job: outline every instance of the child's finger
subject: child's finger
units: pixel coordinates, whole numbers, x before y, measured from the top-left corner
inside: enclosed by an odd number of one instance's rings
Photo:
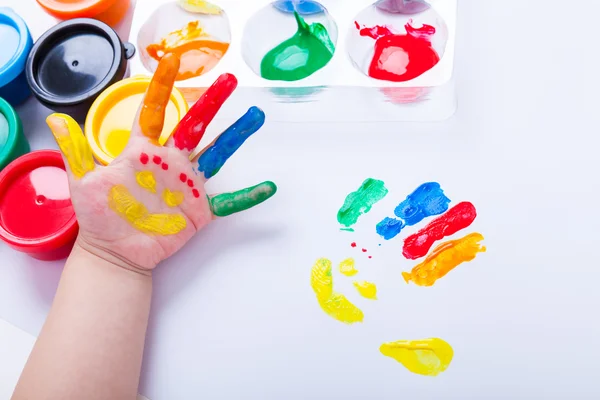
[[[91,149],[80,127],[74,119],[65,114],[59,114],[55,113],[50,115],[46,120],[65,159],[73,176],[78,179],[82,178],[85,174],[93,170],[95,166]]]
[[[263,111],[257,107],[251,107],[244,116],[243,116],[226,130],[210,145],[193,159],[198,161],[198,170],[203,173],[207,180],[217,174],[226,161],[235,153],[247,139],[261,128],[265,121],[265,115]]]
[[[249,209],[271,198],[277,192],[277,187],[272,181],[266,181],[258,185],[230,193],[225,193],[209,197],[209,201],[213,214],[217,217],[223,217]]]
[[[174,131],[172,138],[174,146],[179,149],[190,153],[197,147],[205,132],[207,127],[214,118],[221,107],[233,92],[237,86],[237,80],[235,76],[231,74],[222,74],[206,91],[196,103],[191,108],[178,125]]]
[[[165,111],[170,99],[171,94],[180,66],[180,61],[179,56],[169,53],[162,57],[154,74],[146,93],[133,129],[132,135],[139,131],[145,136],[157,142],[163,130],[165,116]]]

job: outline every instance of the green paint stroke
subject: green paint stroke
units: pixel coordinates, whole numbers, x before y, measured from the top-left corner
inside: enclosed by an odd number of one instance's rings
[[[359,189],[346,197],[344,204],[338,212],[337,218],[340,224],[349,227],[355,224],[361,215],[367,213],[371,210],[372,206],[384,198],[388,194],[388,190],[385,186],[383,181],[382,181],[371,178],[365,180]]]
[[[324,25],[320,23],[308,24],[296,11],[294,13],[298,26],[298,31],[293,37],[285,41],[266,54],[261,63],[261,76],[266,79],[270,80],[291,81],[301,80],[311,75],[315,72],[326,66],[333,56],[335,51],[335,47]]]
[[[251,187],[234,192],[221,194],[210,199],[210,203],[214,216],[223,217],[249,209],[271,198],[277,192],[277,187],[272,181],[267,181],[252,187]]]

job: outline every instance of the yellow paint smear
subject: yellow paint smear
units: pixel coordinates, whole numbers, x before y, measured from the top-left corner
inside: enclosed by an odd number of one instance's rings
[[[390,357],[401,363],[410,371],[417,374],[429,376],[436,376],[446,370],[450,364],[453,358],[453,349],[446,341],[436,338],[421,340],[404,340],[382,344],[380,350],[383,355]]]
[[[179,5],[188,12],[195,13],[214,15],[218,15],[222,13],[222,9],[219,7],[207,1],[203,0],[179,0]]]
[[[371,282],[363,281],[354,281],[353,283],[360,295],[368,299],[375,300],[377,299],[377,288],[375,284]]]
[[[359,271],[355,268],[355,261],[352,257],[342,261],[339,265],[339,269],[342,274],[349,277],[356,275]]]
[[[46,121],[51,130],[60,149],[68,163],[71,171],[75,177],[81,178],[88,172],[94,170],[95,166],[91,149],[79,125],[73,118],[65,114],[55,114],[49,116]]]
[[[142,171],[136,173],[136,180],[139,185],[140,186],[145,189],[152,193],[156,193],[156,180],[153,173],[150,171]]]
[[[320,306],[328,315],[337,320],[345,323],[352,324],[358,322],[362,322],[364,318],[363,312],[352,303],[342,294],[333,291],[332,265],[330,260],[321,257],[314,265],[311,272],[311,285]]]
[[[184,194],[180,191],[171,192],[168,188],[163,191],[163,199],[166,204],[170,207],[177,207],[183,203],[184,199]]]
[[[118,185],[111,188],[109,195],[109,207],[124,219],[130,222],[139,231],[150,234],[167,235],[173,235],[178,233],[185,229],[187,224],[185,219],[182,215],[176,214],[153,214],[148,211],[146,207],[133,196],[125,186]]]
[[[428,257],[421,263],[412,269],[412,273],[403,272],[402,275],[407,284],[411,281],[420,286],[432,286],[439,279],[462,263],[472,261],[478,253],[486,251],[486,248],[478,243],[485,239],[480,233],[473,233],[460,239],[446,242],[436,247]]]

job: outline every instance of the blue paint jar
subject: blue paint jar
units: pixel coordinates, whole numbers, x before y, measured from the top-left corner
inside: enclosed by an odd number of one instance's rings
[[[0,7],[0,96],[13,106],[16,106],[22,103],[29,97],[31,93],[27,83],[25,68],[28,55],[33,45],[33,41],[28,28],[23,19],[10,8],[4,7]]]

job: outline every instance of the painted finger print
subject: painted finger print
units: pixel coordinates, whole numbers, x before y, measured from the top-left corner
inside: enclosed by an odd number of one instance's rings
[[[381,200],[388,194],[388,190],[385,186],[383,181],[378,180],[371,178],[367,178],[362,184],[360,188],[356,191],[351,193],[347,196],[343,205],[338,212],[337,216],[338,222],[347,228],[349,228],[357,222],[360,216],[370,211],[374,204],[375,204]]]
[[[66,160],[73,175],[77,178],[81,178],[87,173],[95,169],[95,165],[91,149],[78,123],[72,118],[65,114],[55,114],[49,116],[46,121],[60,149]]]
[[[148,90],[144,98],[139,118],[139,122],[140,128],[143,134],[151,139],[158,140],[162,132],[164,123],[166,108],[169,102],[174,83],[179,69],[180,63],[179,57],[173,54],[167,54],[161,59],[149,85]]]
[[[363,312],[346,298],[343,294],[335,292],[333,289],[332,264],[330,260],[321,257],[314,265],[311,271],[311,286],[316,296],[318,302],[323,311],[333,318],[343,323],[351,324],[359,322],[363,322],[364,316]]]
[[[353,258],[349,258],[344,260],[339,264],[339,268],[340,272],[341,273],[346,276],[349,277],[356,275],[359,271],[356,269],[355,265],[355,261]]]
[[[471,261],[480,253],[486,251],[486,247],[479,244],[485,239],[480,233],[472,233],[460,239],[446,242],[436,247],[426,259],[414,268],[411,273],[403,272],[402,275],[406,283],[412,282],[419,286],[433,286],[438,279],[442,278],[448,273],[461,264],[467,262]]]
[[[381,10],[393,13],[404,14],[415,14],[420,13],[427,10],[431,7],[425,0],[380,0],[376,2],[376,7]]]
[[[385,343],[380,346],[380,352],[384,355],[394,359],[400,363],[412,373],[428,376],[436,376],[445,371],[449,366],[452,361],[454,353],[452,348],[448,343],[441,339],[435,338],[420,340],[402,340],[394,342]]]
[[[175,129],[173,135],[174,142],[176,147],[181,150],[193,151],[198,145],[204,134],[208,125],[209,125],[225,102],[230,96],[236,88],[238,83],[237,78],[231,74],[222,74],[206,91],[202,96],[190,109]]]
[[[246,210],[258,205],[272,197],[277,192],[277,186],[272,182],[268,181],[257,185],[231,193],[220,194],[210,198],[210,204],[213,214],[218,217],[223,217]]]
[[[448,210],[450,199],[445,196],[444,192],[439,183],[435,182],[430,182],[422,185],[418,188],[396,207],[394,211],[395,215],[403,220],[409,226],[415,225],[426,218],[444,213]]]
[[[398,235],[406,225],[405,225],[404,221],[394,218],[387,217],[376,225],[376,232],[382,237],[386,240],[390,240]]]
[[[407,237],[404,242],[403,251],[403,255],[408,259],[417,259],[425,256],[435,242],[452,235],[470,226],[478,215],[473,204],[469,202],[462,202],[453,207],[446,213],[435,219],[425,227],[416,233]]]
[[[251,107],[243,116],[220,135],[213,144],[204,151],[200,156],[198,160],[198,170],[203,173],[206,179],[208,179],[216,175],[229,158],[240,148],[245,141],[262,127],[265,121],[265,115],[263,111],[257,107]]]

